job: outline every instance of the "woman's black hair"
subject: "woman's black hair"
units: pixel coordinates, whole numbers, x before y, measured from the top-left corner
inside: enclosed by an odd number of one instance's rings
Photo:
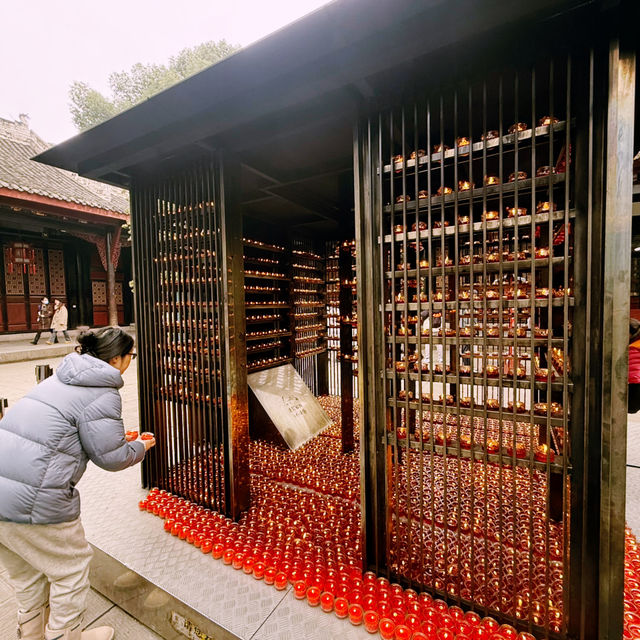
[[[119,327],[106,327],[98,329],[86,331],[80,334],[78,340],[79,346],[75,349],[81,354],[88,354],[104,361],[108,362],[113,358],[120,356],[124,356],[131,352],[134,345],[134,339]]]

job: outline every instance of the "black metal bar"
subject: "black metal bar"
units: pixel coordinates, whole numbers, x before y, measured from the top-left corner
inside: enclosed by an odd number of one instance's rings
[[[239,209],[239,168],[238,163],[226,157],[223,165],[220,157],[217,172],[220,176],[218,205],[220,213],[220,231],[222,250],[220,261],[224,270],[220,272],[223,289],[223,296],[226,321],[225,348],[225,371],[227,402],[227,428],[228,440],[225,452],[225,467],[227,471],[227,492],[228,498],[227,507],[233,518],[237,517],[248,507],[250,498],[248,396],[247,378],[245,302],[244,295],[242,219]]]
[[[603,319],[602,369],[603,377],[602,400],[602,482],[600,494],[600,592],[599,605],[601,637],[621,637],[623,629],[625,527],[627,391],[628,379],[628,334],[631,240],[632,174],[634,129],[636,80],[636,53],[637,39],[627,13],[621,10],[616,16],[616,33],[611,40],[609,50],[608,114],[607,129],[603,250]]]
[[[341,431],[342,453],[351,453],[354,449],[353,398],[352,361],[353,352],[352,325],[343,321],[346,318],[351,319],[353,310],[351,280],[352,276],[351,245],[342,243],[339,247],[339,311],[341,320],[340,331],[340,353],[341,357],[340,376],[341,384],[340,388],[341,402]]]

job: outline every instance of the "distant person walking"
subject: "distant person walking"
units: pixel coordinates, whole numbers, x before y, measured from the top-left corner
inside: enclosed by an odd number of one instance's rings
[[[53,313],[50,302],[47,297],[43,297],[39,306],[37,317],[38,329],[35,337],[31,344],[37,345],[38,342],[43,331],[51,330],[51,320]]]
[[[58,331],[62,331],[66,342],[71,342],[70,338],[67,332],[68,324],[68,311],[64,302],[54,298],[54,311],[51,323],[51,329],[52,339],[47,340],[47,344],[58,343]]]

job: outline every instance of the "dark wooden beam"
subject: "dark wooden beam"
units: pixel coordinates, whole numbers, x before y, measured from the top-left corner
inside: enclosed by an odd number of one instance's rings
[[[271,186],[262,188],[261,191],[272,196],[285,200],[303,208],[317,215],[321,218],[336,222],[340,222],[343,216],[344,209],[338,204],[320,195],[311,193],[308,188],[302,187],[299,183],[287,184],[283,184],[275,176],[268,174],[261,170],[244,163],[241,166],[246,170],[251,172],[265,180],[271,182]]]

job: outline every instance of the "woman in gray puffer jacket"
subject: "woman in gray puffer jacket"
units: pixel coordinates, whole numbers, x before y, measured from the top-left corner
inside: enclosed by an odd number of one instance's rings
[[[108,471],[118,471],[140,462],[156,440],[126,442],[121,414],[121,398],[118,390],[123,384],[122,376],[135,356],[133,338],[117,327],[109,327],[80,335],[78,351],[67,356],[52,377],[44,381],[14,405],[0,422],[0,563],[6,567],[20,607],[18,614],[18,637],[25,640],[112,640],[114,632],[109,626],[82,632],[82,618],[89,586],[89,565],[92,553],[80,521],[80,498],[76,488],[89,460]]]

